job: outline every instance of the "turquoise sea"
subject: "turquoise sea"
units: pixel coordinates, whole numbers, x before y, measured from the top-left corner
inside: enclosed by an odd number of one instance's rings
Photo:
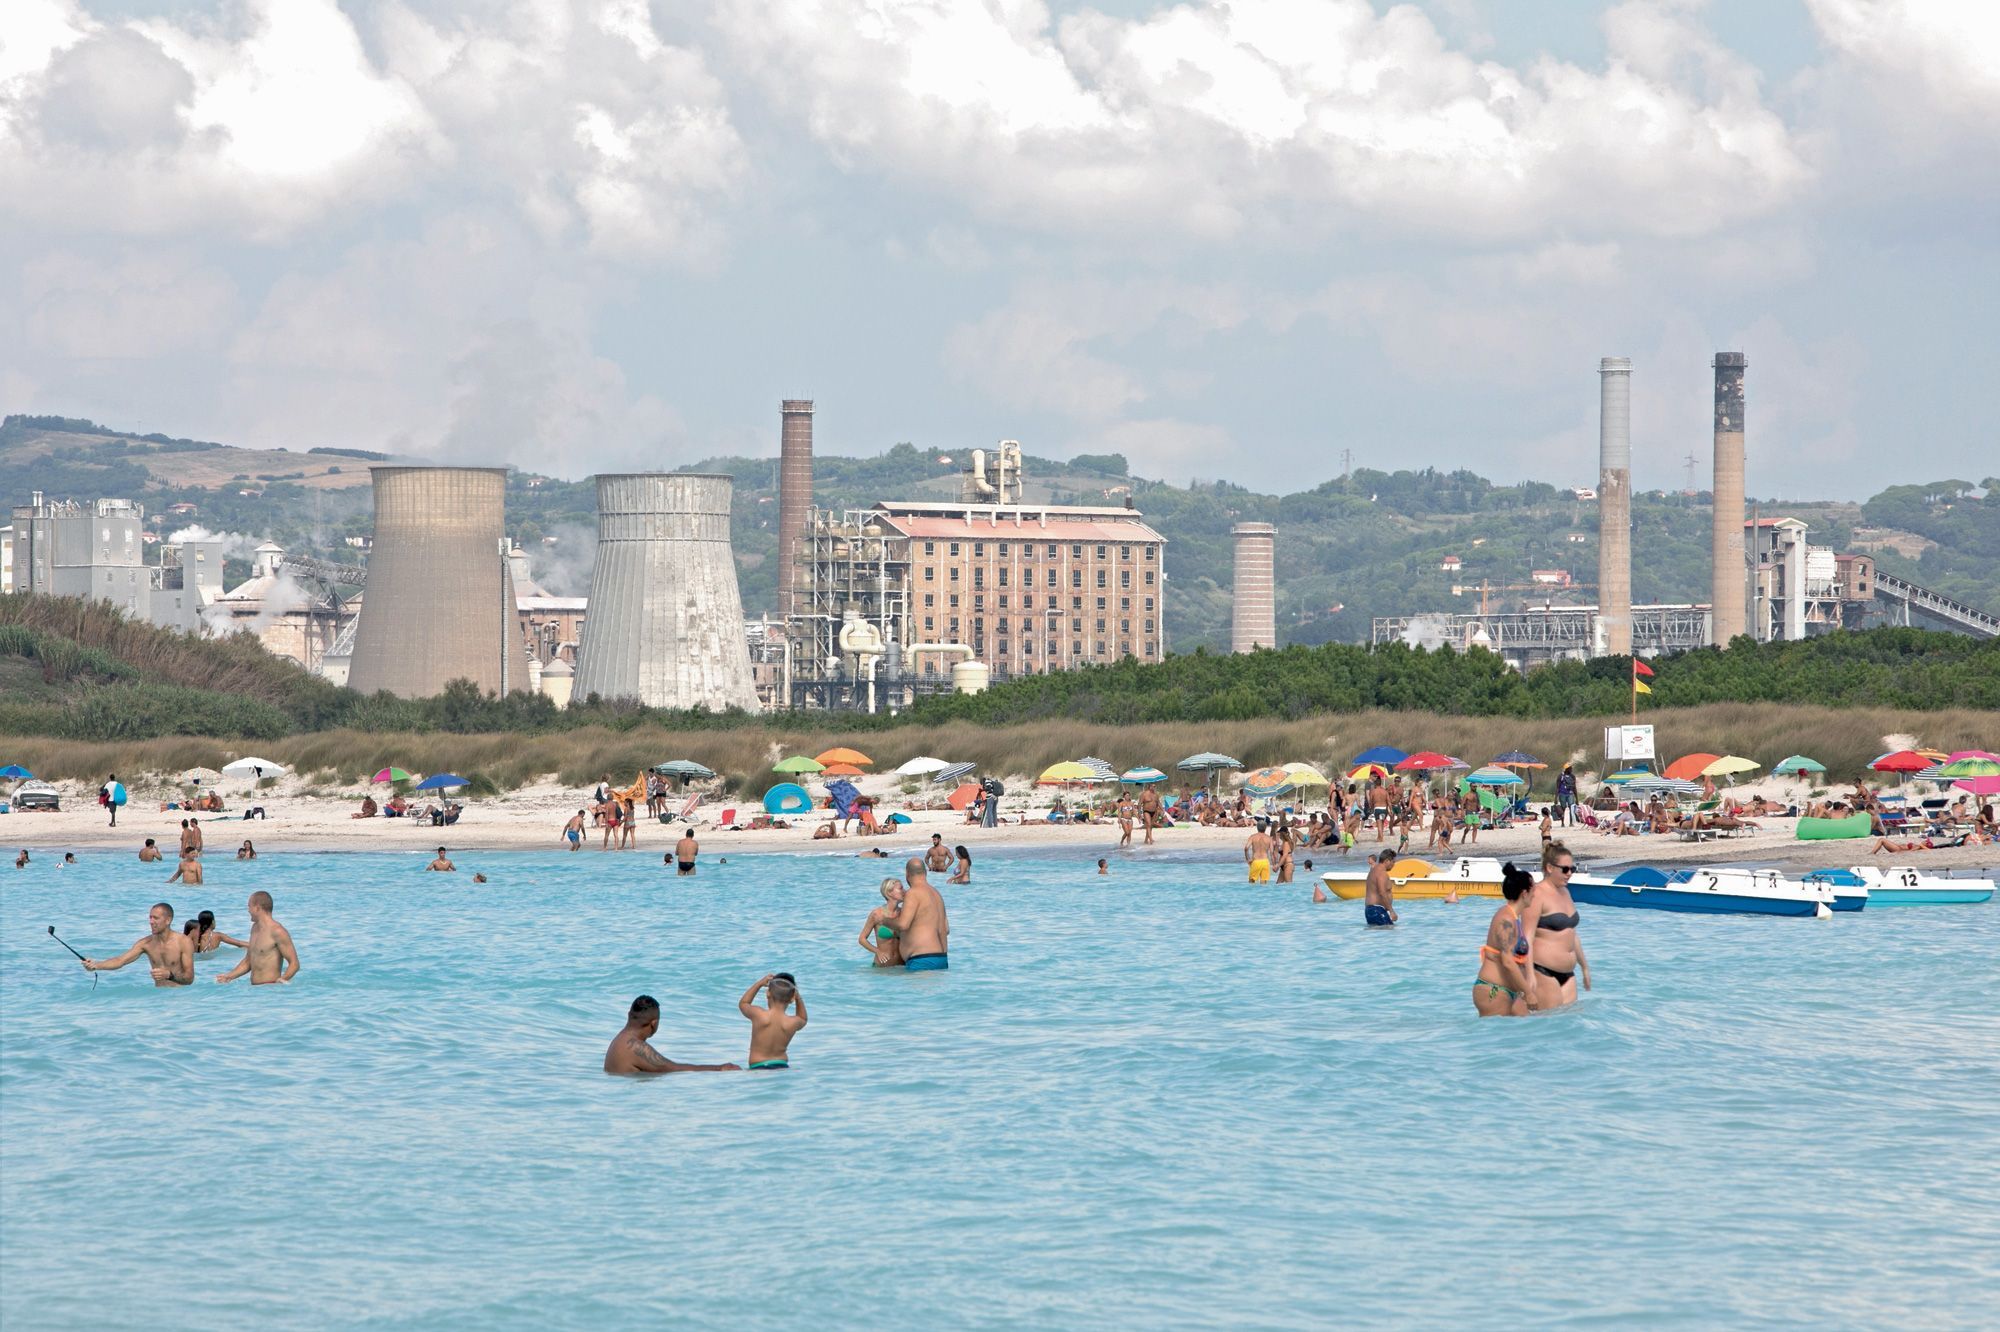
[[[1522,1021],[1476,1020],[1468,996],[1490,903],[1409,903],[1397,931],[1364,931],[1358,904],[1311,905],[1309,883],[1249,890],[1229,863],[1125,858],[982,855],[974,885],[947,889],[953,925],[949,973],[874,972],[854,940],[887,865],[841,857],[733,856],[688,881],[650,855],[463,854],[458,876],[425,875],[416,855],[283,855],[214,864],[204,888],[161,888],[161,869],[102,852],[0,876],[0,1323],[9,1328],[824,1326],[869,1323],[986,1327],[1423,1325],[1992,1326],[2000,1285],[2000,908],[1876,910],[1819,922],[1583,909],[1597,991],[1571,1011]],[[235,950],[200,960],[194,989],[156,992],[142,963],[92,983],[44,927],[99,957],[130,945],[156,897],[247,934],[245,897],[270,890],[305,962],[291,987],[214,986]],[[609,1079],[598,1064],[633,995],[650,991],[666,1010],[658,1047],[681,1060],[743,1060],[748,1036],[734,1001],[752,979],[779,968],[797,973],[811,1015],[788,1072]]]

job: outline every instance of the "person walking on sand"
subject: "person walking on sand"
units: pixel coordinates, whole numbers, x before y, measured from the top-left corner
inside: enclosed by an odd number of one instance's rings
[[[578,809],[574,815],[566,822],[560,835],[561,840],[565,842],[571,852],[580,850],[583,838],[586,821],[586,813],[584,809]]]
[[[1140,797],[1140,815],[1144,830],[1143,845],[1154,845],[1154,831],[1161,823],[1162,809],[1161,801],[1156,785],[1148,785],[1142,791]]]
[[[675,852],[677,872],[678,876],[690,876],[696,874],[699,845],[690,827],[677,842]]]
[[[115,828],[117,824],[118,809],[121,801],[116,798],[118,785],[117,774],[113,773],[108,776],[99,793],[101,801],[108,810],[110,818],[109,826]]]
[[[746,991],[739,1001],[739,1010],[751,1023],[751,1037],[747,1062],[748,1071],[788,1069],[788,1049],[790,1041],[808,1022],[804,1003],[791,973],[766,974]],[[766,1004],[760,1008],[753,1002],[760,990],[766,993]]]
[[[83,970],[95,972],[121,969],[143,955],[148,958],[156,987],[167,988],[191,985],[193,980],[193,943],[186,935],[172,931],[173,907],[165,902],[158,902],[149,909],[149,933],[118,957],[102,961],[86,957],[82,961]]]
[[[1393,926],[1399,919],[1393,905],[1393,886],[1388,872],[1395,855],[1394,851],[1384,850],[1374,857],[1369,866],[1364,891],[1364,918],[1366,926],[1381,928]]]
[[[655,1050],[649,1039],[658,1032],[660,1013],[658,1002],[651,995],[643,994],[634,999],[629,1009],[626,1025],[613,1039],[604,1056],[603,1071],[615,1075],[651,1075],[693,1071],[729,1071],[741,1069],[733,1063],[707,1064],[689,1064],[677,1062]]]
[[[1242,854],[1248,868],[1248,883],[1253,884],[1269,884],[1272,879],[1272,844],[1271,839],[1261,826],[1254,830],[1245,842]]]
[[[1136,808],[1129,794],[1121,798],[1116,808],[1116,812],[1121,832],[1121,836],[1117,846],[1122,849],[1130,846],[1133,829],[1133,824]]]
[[[906,889],[897,925],[906,971],[948,970],[948,945],[949,923],[945,902],[938,890],[929,882],[923,859],[912,858],[905,863]]]
[[[252,928],[245,955],[230,971],[216,977],[217,983],[226,983],[249,973],[253,985],[291,982],[299,974],[300,966],[296,949],[288,930],[273,917],[273,899],[269,893],[260,890],[250,895],[247,905],[252,921]]]

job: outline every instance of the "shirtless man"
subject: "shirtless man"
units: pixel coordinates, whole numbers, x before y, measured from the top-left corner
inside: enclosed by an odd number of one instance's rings
[[[438,846],[436,858],[426,866],[427,871],[442,872],[456,872],[456,865],[446,856],[446,847]]]
[[[936,888],[929,883],[924,861],[913,857],[905,863],[905,879],[908,886],[898,918],[898,927],[906,971],[948,970],[948,917],[944,900]]]
[[[1243,855],[1248,867],[1248,882],[1252,884],[1266,884],[1272,881],[1272,839],[1259,827],[1246,841],[1243,850]]]
[[[149,911],[149,934],[139,940],[126,952],[115,959],[100,961],[86,957],[81,964],[85,970],[94,972],[120,969],[144,955],[149,959],[155,986],[164,988],[190,985],[193,980],[193,948],[189,937],[172,931],[173,909],[169,903],[158,902]]]
[[[747,990],[739,1001],[739,1011],[753,1024],[747,1066],[750,1071],[787,1069],[789,1041],[807,1024],[807,1013],[791,973],[766,974]],[[760,989],[766,992],[766,1005],[760,1008],[753,1002]],[[788,1007],[796,1007],[796,1013],[787,1012]]]
[[[195,852],[183,851],[182,857],[174,874],[170,876],[168,883],[179,882],[192,885],[203,884],[203,871],[202,866]]]
[[[1396,924],[1398,917],[1393,906],[1393,888],[1388,872],[1395,855],[1393,851],[1385,850],[1372,859],[1369,865],[1364,892],[1364,915],[1366,926],[1387,927]]]
[[[163,858],[154,838],[147,838],[138,855],[138,859],[143,863],[157,862]]]
[[[250,895],[247,906],[253,923],[245,957],[230,971],[216,977],[218,983],[229,982],[248,973],[254,985],[290,982],[299,974],[300,966],[295,947],[287,929],[272,916],[273,900],[269,893],[261,890]]]
[[[690,876],[696,872],[699,845],[690,828],[676,843],[675,854],[677,874],[681,876]]]
[[[953,863],[952,852],[942,843],[941,834],[933,833],[931,843],[924,855],[924,865],[931,872],[942,872],[949,869]]]
[[[614,796],[608,796],[598,804],[596,811],[603,830],[603,835],[600,850],[605,851],[612,849],[612,838],[618,834],[620,820],[622,812],[622,802]]]
[[[686,1064],[677,1062],[659,1053],[648,1042],[659,1028],[659,1005],[652,996],[642,994],[631,1003],[626,1025],[609,1045],[602,1066],[607,1074],[628,1075],[644,1075],[694,1071],[715,1071],[736,1070],[741,1067],[733,1063],[713,1064]]]
[[[199,843],[199,833],[193,826],[193,820],[184,818],[180,823],[179,850],[182,858],[186,858],[191,850],[198,851]]]
[[[1160,825],[1161,809],[1161,801],[1156,787],[1148,784],[1140,794],[1140,815],[1144,829],[1143,845],[1154,845],[1154,831]]]
[[[560,837],[566,842],[570,851],[580,851],[583,838],[586,819],[584,810],[580,809],[565,824]]]

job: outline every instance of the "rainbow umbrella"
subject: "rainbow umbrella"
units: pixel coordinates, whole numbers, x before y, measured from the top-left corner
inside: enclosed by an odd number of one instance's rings
[[[1167,774],[1153,767],[1136,767],[1121,774],[1120,780],[1125,783],[1143,785],[1155,784],[1169,780]]]
[[[1526,780],[1516,773],[1505,768],[1489,766],[1474,771],[1461,780],[1467,785],[1499,787],[1526,784]]]
[[[1346,774],[1349,781],[1360,781],[1379,775],[1386,780],[1390,775],[1389,769],[1379,763],[1370,762],[1359,764]]]

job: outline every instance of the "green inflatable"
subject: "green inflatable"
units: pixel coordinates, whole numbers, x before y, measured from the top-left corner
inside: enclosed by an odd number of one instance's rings
[[[1844,818],[1819,818],[1801,817],[1797,822],[1797,839],[1802,840],[1835,840],[1865,838],[1871,835],[1871,821],[1868,813],[1858,813]]]

